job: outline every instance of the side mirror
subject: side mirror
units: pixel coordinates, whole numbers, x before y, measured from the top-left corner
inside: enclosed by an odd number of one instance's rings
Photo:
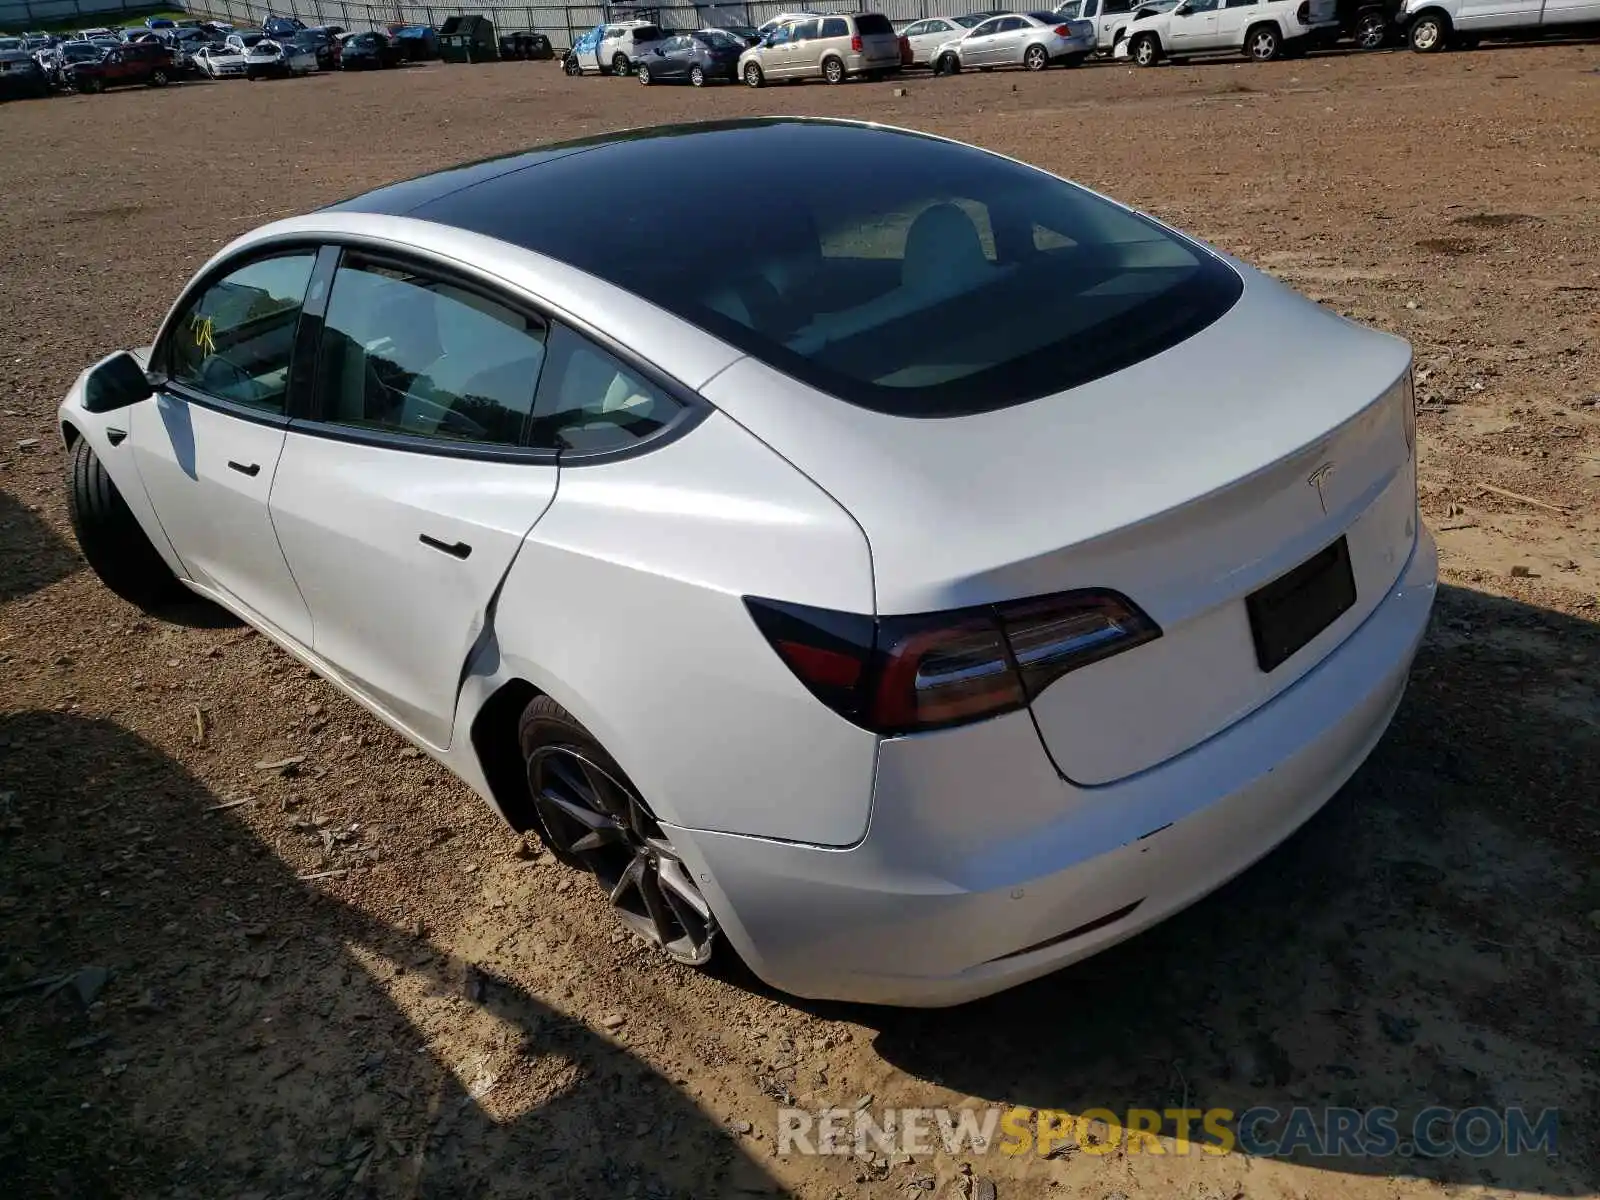
[[[85,382],[84,408],[91,413],[105,413],[128,407],[153,396],[155,390],[145,371],[129,353],[121,352],[106,359],[93,368]]]
[[[1185,16],[1189,14],[1191,10],[1187,4],[1179,4],[1172,10],[1174,16]]]

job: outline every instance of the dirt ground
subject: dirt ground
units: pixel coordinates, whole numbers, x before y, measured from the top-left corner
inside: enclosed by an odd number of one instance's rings
[[[1281,1198],[1593,1193],[1600,1175],[1600,504],[1600,46],[1564,45],[1131,70],[1115,67],[885,84],[699,92],[562,76],[552,64],[444,67],[256,85],[202,83],[0,108],[0,1151],[0,1178],[16,1197],[821,1196]],[[197,611],[175,623],[140,615],[95,583],[67,528],[55,404],[77,370],[106,351],[147,342],[176,291],[204,258],[253,225],[437,166],[606,128],[769,111],[859,116],[965,138],[1033,161],[1152,211],[1275,273],[1340,312],[1411,338],[1417,349],[1422,507],[1441,544],[1444,581],[1434,625],[1395,727],[1365,768],[1307,829],[1245,876],[1169,924],[1076,968],[966,1009],[921,1014],[790,1003],[737,978],[709,978],[660,962],[617,932],[593,887],[524,846],[446,774],[254,633]],[[1561,1107],[1558,1154],[1474,1158],[936,1154],[911,1161],[775,1155],[776,1105],[857,1105],[1024,1105],[1068,1110],[1314,1104]],[[293,754],[305,762],[285,775],[255,767]],[[619,179],[618,205],[649,201]]]

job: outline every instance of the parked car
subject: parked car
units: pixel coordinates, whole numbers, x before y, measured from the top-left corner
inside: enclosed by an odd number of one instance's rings
[[[1483,37],[1575,36],[1600,34],[1600,0],[1545,0],[1523,3],[1518,0],[1405,0],[1401,14],[1411,48],[1420,53],[1433,53],[1454,47],[1470,47]]]
[[[953,74],[965,69],[991,70],[997,67],[1019,66],[1028,71],[1042,71],[1052,65],[1071,67],[1079,65],[1094,51],[1095,31],[1090,21],[1064,20],[1049,12],[1009,14],[991,18],[934,51],[933,67],[938,74]]]
[[[266,38],[265,32],[259,29],[242,29],[226,35],[224,45],[232,47],[240,54],[245,54],[248,50],[259,42]]]
[[[912,23],[903,30],[901,35],[909,48],[909,61],[904,65],[932,67],[933,55],[941,46],[962,36],[966,30],[973,28],[985,19],[980,15],[972,14],[963,16],[934,17]]]
[[[634,71],[641,84],[684,82],[700,87],[714,81],[738,82],[740,57],[747,48],[742,40],[720,29],[703,29],[693,33],[673,36],[635,62]]]
[[[78,31],[77,37],[81,40],[92,41],[96,39],[111,38],[116,38],[116,33],[111,29],[104,27],[92,27]]]
[[[1373,50],[1404,42],[1404,29],[1401,20],[1402,0],[1336,0],[1336,17],[1338,24],[1324,40],[1330,44],[1345,40],[1353,42],[1358,49]]]
[[[289,40],[281,40],[268,37],[256,42],[246,53],[246,80],[253,81],[263,78],[301,76],[307,75],[319,70],[315,51]]]
[[[761,33],[753,26],[735,23],[715,27],[728,33],[743,42],[747,47],[755,45],[761,40]]]
[[[355,70],[389,68],[398,67],[402,61],[402,52],[391,39],[381,32],[372,31],[350,35],[344,40],[340,65],[343,70]]]
[[[335,35],[321,29],[306,29],[294,35],[290,42],[298,49],[310,51],[315,58],[319,70],[329,71],[338,69],[341,50],[341,46]]]
[[[170,29],[175,27],[174,21],[169,18],[157,16],[146,17],[144,23],[148,29]]]
[[[297,17],[289,16],[269,16],[262,23],[262,30],[268,37],[281,40],[291,39],[298,33],[307,28],[304,22]]]
[[[1224,53],[1243,54],[1256,61],[1267,62],[1286,54],[1300,53],[1330,36],[1338,27],[1335,0],[1184,0],[1169,11],[1144,17],[1127,25],[1126,36],[1113,51],[1117,58],[1128,58],[1141,66],[1156,66],[1166,57]]]
[[[72,90],[75,85],[72,68],[79,64],[98,62],[107,52],[104,47],[82,40],[69,40],[61,43],[49,52],[49,59],[41,62],[53,86],[63,90]]]
[[[196,67],[203,74],[213,79],[242,78],[246,72],[246,56],[237,47],[225,45],[219,46],[207,45],[199,48],[193,56]]]
[[[666,40],[667,34],[657,25],[642,20],[606,25],[595,51],[597,67],[602,64],[608,69],[605,73],[625,76],[631,72],[632,64],[643,55],[652,51]]]
[[[139,85],[163,87],[171,81],[177,70],[172,49],[159,41],[121,45],[108,49],[97,59],[72,63],[67,73],[68,86],[82,93],[97,93],[113,87]]]
[[[548,36],[531,30],[521,30],[499,34],[499,57],[504,60],[531,61],[548,61],[554,59],[554,48]]]
[[[1067,0],[1053,11],[1060,18],[1089,20],[1095,27],[1096,53],[1110,55],[1125,33],[1127,27],[1136,16],[1166,11],[1175,6],[1180,0]]]
[[[925,1006],[957,1004],[1051,972],[1158,924],[1244,870],[1310,819],[1373,751],[1398,707],[1436,595],[1437,551],[1417,512],[1412,350],[1157,222],[1034,167],[940,138],[854,122],[767,118],[588,137],[574,154],[553,146],[411,181],[245,233],[183,288],[147,353],[112,355],[81,373],[57,413],[71,467],[67,511],[88,564],[114,591],[152,608],[186,587],[249,622],[455,773],[505,817],[592,875],[625,929],[675,961],[702,965],[730,948],[771,987],[811,997]],[[738,164],[739,204],[728,205],[729,163]]]
[[[23,38],[7,36],[0,38],[0,53],[27,53],[28,49]]]
[[[51,84],[48,75],[32,55],[24,49],[0,49],[0,99],[45,97],[50,94]]]
[[[439,57],[438,31],[429,25],[396,23],[388,26],[387,30],[402,54],[402,58],[405,62],[434,60]]]
[[[888,18],[878,12],[805,18],[777,26],[766,34],[761,44],[746,50],[739,63],[740,75],[750,87],[759,87],[769,80],[794,80],[818,77],[831,84],[840,84],[853,77],[884,77],[898,72],[903,64],[900,40]]]

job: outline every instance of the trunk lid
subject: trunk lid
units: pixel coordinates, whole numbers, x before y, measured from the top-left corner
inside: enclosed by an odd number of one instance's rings
[[[855,516],[871,544],[879,614],[932,612],[1087,587],[1111,588],[1129,597],[1160,625],[1164,635],[1152,642],[1067,674],[1033,700],[1040,737],[1064,776],[1083,784],[1105,783],[1153,766],[1227,727],[1304,674],[1372,611],[1403,567],[1415,536],[1415,482],[1399,403],[1376,403],[1407,370],[1411,352],[1403,342],[1343,320],[1242,265],[1246,287],[1233,309],[1195,337],[1126,370],[1060,394],[990,413],[949,419],[894,418],[823,397],[751,358],[736,363],[702,389],[710,400],[787,456]],[[1261,669],[1246,598],[1341,539],[1347,547],[1355,600],[1283,663]]]

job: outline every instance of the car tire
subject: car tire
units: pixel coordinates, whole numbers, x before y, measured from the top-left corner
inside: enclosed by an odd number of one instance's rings
[[[98,94],[104,91],[104,84],[102,80],[91,78],[83,82],[79,90],[85,94]]]
[[[644,63],[640,63],[635,69],[635,74],[639,82],[643,86],[649,86],[652,82],[648,65]]]
[[[630,66],[629,61],[625,55],[620,52],[614,55],[611,65],[611,71],[614,76],[627,76],[630,72]]]
[[[1049,52],[1041,45],[1028,46],[1024,53],[1023,60],[1024,69],[1031,72],[1038,72],[1046,70],[1050,64]]]
[[[570,77],[577,77],[582,75],[582,66],[575,56],[570,55],[563,61],[563,69],[566,75]]]
[[[166,72],[161,69],[157,69],[152,72],[148,81],[149,85],[153,87],[166,87],[170,81]]]
[[[1282,55],[1283,45],[1281,36],[1276,27],[1268,24],[1260,24],[1247,31],[1245,39],[1245,52],[1253,61],[1262,63],[1274,61]]]
[[[619,765],[579,721],[551,698],[538,695],[526,706],[518,723],[518,742],[540,835],[559,861],[591,872],[626,928],[674,961],[697,968],[710,964],[718,947],[718,922],[655,817]]]
[[[186,592],[149,540],[86,439],[79,437],[73,448],[69,469],[68,517],[86,561],[99,578],[112,592],[146,611],[183,597]]]
[[[689,74],[689,80],[692,86],[699,88],[704,87],[707,81],[704,70],[698,65],[692,65]]]
[[[1153,67],[1160,64],[1162,57],[1162,51],[1158,40],[1154,34],[1143,33],[1135,36],[1130,43],[1129,56],[1139,67]]]
[[[1382,10],[1368,10],[1357,17],[1352,36],[1357,48],[1364,51],[1370,51],[1380,49],[1387,43],[1389,35],[1389,21]]]
[[[829,57],[824,59],[821,65],[823,79],[830,85],[838,85],[844,83],[847,77],[843,62],[835,57]]]
[[[962,68],[958,56],[952,53],[947,53],[940,58],[934,66],[934,75],[939,76],[954,76],[960,73]]]
[[[1448,19],[1442,12],[1431,11],[1423,14],[1412,22],[1408,34],[1408,40],[1413,51],[1420,53],[1437,53],[1447,48],[1451,37],[1451,27]]]
[[[748,63],[744,70],[744,81],[750,88],[761,88],[764,83],[764,75],[759,65],[755,63]]]

